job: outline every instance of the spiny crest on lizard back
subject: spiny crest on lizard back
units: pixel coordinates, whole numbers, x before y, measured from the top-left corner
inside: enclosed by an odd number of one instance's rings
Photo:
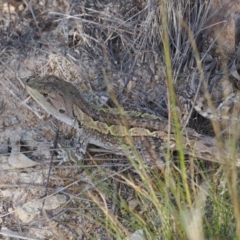
[[[46,111],[55,116],[60,120],[70,122],[74,122],[74,117],[81,117],[84,113],[86,117],[87,116],[100,126],[102,122],[106,123],[108,126],[113,125],[122,125],[122,118],[126,119],[127,127],[130,128],[146,128],[151,131],[160,130],[162,125],[161,122],[166,120],[154,115],[133,111],[125,111],[124,114],[119,113],[118,109],[110,108],[105,108],[99,107],[90,103],[85,100],[74,86],[70,83],[64,81],[60,79],[55,76],[47,76],[49,77],[42,78],[37,81],[33,79],[28,80],[26,87],[34,99],[40,103]],[[82,122],[82,124],[89,125],[89,120],[85,122]],[[82,110],[76,114],[76,109],[80,109]],[[74,108],[75,105],[78,108]],[[84,119],[82,116],[82,121]],[[72,110],[75,109],[75,112]],[[47,108],[43,106],[47,106]]]

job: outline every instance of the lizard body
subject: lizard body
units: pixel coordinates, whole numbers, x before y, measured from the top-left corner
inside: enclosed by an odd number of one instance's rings
[[[120,114],[116,109],[104,109],[91,104],[84,99],[76,88],[70,83],[64,81],[55,76],[51,75],[38,79],[32,78],[27,81],[26,88],[29,93],[36,102],[47,112],[59,120],[77,129],[80,136],[82,137],[80,141],[80,148],[78,156],[82,157],[89,143],[108,149],[116,151],[122,151],[124,145],[128,144],[125,137],[130,137],[136,147],[145,152],[148,151],[145,155],[149,159],[156,149],[161,151],[167,147],[173,149],[177,149],[174,132],[169,132],[169,125],[166,119],[149,114],[134,112],[125,112]],[[184,147],[187,153],[203,158],[212,158],[216,160],[219,158],[217,149],[214,145],[212,138],[198,134],[190,128],[186,128],[182,134],[182,139]],[[126,124],[123,124],[121,120],[123,116]]]

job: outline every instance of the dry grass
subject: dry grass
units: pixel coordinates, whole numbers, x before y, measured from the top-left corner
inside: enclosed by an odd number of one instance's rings
[[[76,85],[79,90],[91,92],[90,98],[107,91],[111,100],[109,104],[114,105],[120,109],[134,109],[167,117],[175,131],[179,152],[173,152],[166,148],[166,168],[164,172],[146,167],[134,146],[130,146],[134,154],[127,154],[128,159],[91,148],[89,157],[78,166],[72,161],[65,162],[62,166],[55,166],[50,179],[50,195],[59,192],[69,197],[68,202],[56,214],[53,210],[43,216],[38,215],[35,221],[27,224],[20,223],[20,230],[15,222],[20,221],[12,214],[7,214],[2,207],[2,226],[20,234],[19,239],[23,236],[37,238],[34,228],[46,228],[50,231],[38,237],[43,240],[43,236],[54,239],[60,238],[91,239],[124,239],[140,229],[145,234],[141,239],[232,239],[240,237],[240,221],[238,189],[238,168],[228,160],[224,165],[185,155],[183,143],[181,139],[181,126],[176,109],[176,95],[187,83],[191,83],[200,94],[204,91],[209,104],[214,109],[211,98],[207,93],[214,74],[228,71],[225,64],[218,64],[216,41],[206,45],[207,37],[203,34],[213,14],[209,5],[202,1],[171,0],[167,1],[152,0],[147,2],[139,0],[118,1],[104,1],[94,4],[62,1],[58,6],[40,4],[36,1],[23,4],[24,10],[5,10],[5,5],[1,3],[2,21],[0,43],[1,55],[0,59],[1,75],[5,88],[1,92],[4,97],[4,102],[8,101],[6,115],[19,114],[20,124],[16,127],[9,126],[10,131],[16,131],[17,127],[26,132],[32,129],[49,140],[52,135],[51,128],[60,127],[60,141],[64,142],[74,136],[73,130],[56,122],[50,123],[39,120],[31,113],[18,113],[9,102],[17,102],[16,98],[23,81],[31,75],[40,75],[55,74]],[[228,139],[221,137],[221,126],[214,121],[213,126],[214,134],[218,136],[217,143],[219,148],[230,146],[229,152],[233,159],[237,150],[237,142],[238,136],[232,135]],[[28,186],[32,199],[40,197],[44,190],[39,190],[38,194],[32,192],[35,183],[29,181]],[[1,200],[11,207],[16,207],[15,202],[8,197]],[[31,151],[39,145],[32,139],[33,148],[28,144],[25,148]],[[33,159],[45,157],[44,153],[32,154]],[[12,188],[8,171],[5,177]],[[1,232],[3,236],[11,236],[11,232]],[[205,59],[210,55],[214,56],[210,62]],[[201,129],[201,120],[196,126]],[[65,153],[71,153],[67,147]],[[6,126],[2,132],[6,134]],[[189,122],[193,121],[189,115]]]

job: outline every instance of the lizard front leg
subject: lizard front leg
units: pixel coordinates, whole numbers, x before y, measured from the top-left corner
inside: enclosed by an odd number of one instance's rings
[[[86,129],[80,128],[79,128],[77,132],[77,138],[75,154],[78,159],[78,160],[82,160],[84,157],[86,153],[87,148],[90,140],[90,136],[87,131],[84,130]]]

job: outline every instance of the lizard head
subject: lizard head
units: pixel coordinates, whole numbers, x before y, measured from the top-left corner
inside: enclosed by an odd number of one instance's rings
[[[41,78],[31,78],[27,80],[26,84],[26,88],[28,92],[35,101],[48,113],[52,115],[59,120],[69,125],[73,126],[76,122],[73,113],[73,95],[75,94],[76,90],[73,85],[62,80],[57,77],[52,75],[53,76],[49,76]]]

